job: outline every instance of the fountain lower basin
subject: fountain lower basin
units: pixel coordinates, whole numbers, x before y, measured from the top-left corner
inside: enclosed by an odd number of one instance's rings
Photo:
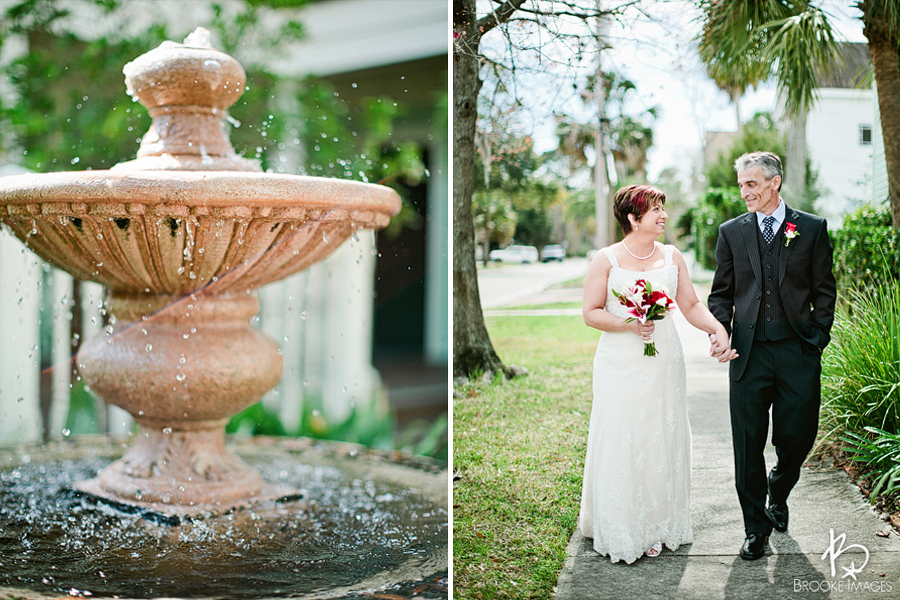
[[[122,445],[100,438],[89,438],[52,446],[0,450],[0,597],[57,598],[61,595],[132,598],[300,598],[311,599],[360,598],[377,591],[411,596],[413,588],[427,589],[422,598],[447,598],[446,581],[448,534],[447,471],[430,461],[370,451],[354,445],[298,439],[261,438],[233,443],[232,449],[269,481],[301,489],[303,498],[260,506],[200,520],[185,518],[160,522],[160,515],[127,514],[72,491],[74,482],[92,475],[122,453]]]

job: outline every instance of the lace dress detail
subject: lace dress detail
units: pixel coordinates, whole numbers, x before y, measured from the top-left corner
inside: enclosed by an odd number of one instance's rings
[[[690,518],[691,437],[686,400],[686,379],[683,351],[671,315],[655,323],[654,340],[660,353],[654,357],[643,357],[643,340],[631,333],[603,332],[596,350],[593,373],[593,399],[585,464],[579,524],[582,535],[593,540],[594,550],[616,562],[621,560],[631,564],[658,541],[673,551],[693,539]],[[605,309],[616,316],[627,318],[628,314],[612,293],[613,289],[620,292],[639,279],[647,279],[655,289],[665,287],[674,299],[677,292],[678,268],[672,261],[673,246],[665,246],[665,267],[643,272],[630,271],[620,268],[612,251],[607,248],[603,250],[611,263]]]

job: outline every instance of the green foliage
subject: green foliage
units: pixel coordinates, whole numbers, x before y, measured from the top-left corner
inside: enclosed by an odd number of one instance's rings
[[[758,113],[744,124],[741,136],[737,138],[726,152],[721,153],[707,168],[705,173],[708,187],[736,187],[736,176],[733,166],[736,159],[744,153],[765,150],[770,151],[783,158],[786,153],[787,142],[785,135],[778,131],[775,121],[769,113]]]
[[[500,192],[477,191],[473,194],[472,205],[473,220],[476,233],[476,240],[480,243],[490,243],[505,244],[511,239],[516,229],[518,219],[518,215],[514,209],[511,200]]]
[[[501,129],[490,132],[478,132],[482,139],[482,146],[477,149],[474,184],[475,190],[492,189],[502,189],[510,193],[529,188],[536,181],[531,177],[541,164],[541,159],[533,150],[533,140],[529,137],[519,137]],[[487,150],[490,154],[487,168],[489,172],[485,173],[483,154]]]
[[[17,101],[0,106],[0,126],[23,151],[22,165],[34,170],[76,170],[109,168],[115,163],[132,158],[136,153],[140,136],[149,128],[150,120],[143,109],[134,104],[126,94],[122,70],[124,64],[162,41],[165,32],[160,28],[152,28],[137,39],[117,41],[101,38],[88,42],[82,41],[69,34],[58,36],[39,30],[30,31],[28,36],[32,51],[12,61],[4,70],[17,93]]]
[[[868,472],[867,478],[871,477],[873,485],[869,500],[874,504],[880,494],[891,495],[900,492],[900,436],[874,427],[865,427],[870,436],[861,436],[851,432],[840,438],[850,445],[847,449],[850,461],[862,464]]]
[[[798,2],[798,13],[772,23],[762,25],[761,30],[771,36],[764,46],[763,60],[769,60],[774,66],[779,92],[784,100],[788,114],[797,115],[813,106],[816,99],[818,83],[818,72],[822,71],[822,66],[836,63],[841,55],[836,36],[826,13],[818,7]]]
[[[847,306],[839,305],[832,334],[832,341],[824,354],[822,376],[823,389],[822,424],[827,439],[843,432],[861,432],[867,427],[876,427],[894,434],[900,433],[900,287],[886,275],[883,281],[871,288],[851,292],[851,304]]]
[[[853,289],[872,289],[886,277],[896,285],[900,278],[900,230],[892,228],[891,213],[887,205],[881,206],[866,206],[845,217],[842,228],[832,233],[832,240],[834,248],[834,272],[842,300],[846,298]]]
[[[827,14],[818,7],[807,1],[793,2],[704,2],[699,52],[711,78],[734,97],[741,95],[747,87],[756,85],[774,75],[788,111],[796,115],[803,107],[810,107],[814,101],[817,84],[817,72],[825,65],[833,63],[839,55],[836,39]]]
[[[79,376],[72,384],[70,393],[69,408],[66,420],[65,429],[74,435],[83,434],[94,434],[100,432],[100,426],[97,414],[97,399]]]
[[[523,244],[532,245],[539,248],[553,241],[552,237],[553,225],[546,211],[532,208],[528,208],[518,211],[518,219],[514,236],[515,240]]]
[[[718,227],[723,223],[744,213],[746,209],[745,203],[741,200],[739,191],[735,185],[727,188],[708,188],[694,209],[690,211],[690,231],[693,238],[692,246],[695,251],[697,260],[704,268],[712,270],[716,267],[715,252],[718,236]]]
[[[763,150],[773,152],[781,158],[783,168],[787,169],[788,165],[786,153],[787,143],[785,135],[778,131],[775,121],[769,113],[758,113],[744,125],[741,136],[735,140],[727,152],[722,153],[706,168],[707,187],[736,187],[736,176],[733,165],[736,159],[745,153]],[[785,200],[794,208],[811,212],[820,192],[816,189],[817,173],[809,166],[811,161],[807,160],[806,180],[804,194],[799,198],[786,197]]]
[[[351,106],[328,83],[312,78],[307,78],[298,96],[303,113],[302,123],[299,127],[306,158],[306,169],[311,174],[337,178],[368,181],[392,187],[399,193],[403,202],[400,214],[392,219],[384,234],[394,238],[402,228],[424,228],[424,220],[411,202],[408,189],[418,185],[427,177],[422,150],[415,141],[397,142],[393,139],[394,121],[405,112],[405,106],[385,96],[364,98],[360,106]]]
[[[276,413],[259,402],[251,406],[232,417],[226,428],[227,434],[303,437],[350,442],[385,450],[397,450],[447,461],[448,454],[447,425],[446,413],[432,423],[424,420],[413,422],[399,431],[393,417],[385,404],[374,401],[366,404],[364,408],[355,407],[346,419],[338,423],[330,423],[321,410],[321,401],[313,398],[306,398],[300,425],[295,430],[287,431]]]

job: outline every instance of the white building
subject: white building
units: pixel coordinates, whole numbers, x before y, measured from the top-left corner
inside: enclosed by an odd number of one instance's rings
[[[828,219],[830,229],[841,227],[844,215],[865,204],[886,197],[886,172],[882,161],[879,166],[873,159],[878,148],[883,146],[874,85],[866,88],[857,87],[871,61],[866,43],[845,43],[846,65],[835,72],[824,76],[818,91],[819,100],[808,113],[806,131],[808,157],[812,167],[818,174],[818,187],[821,193],[816,205],[817,212]],[[885,192],[881,195],[873,195],[878,185],[885,185]]]

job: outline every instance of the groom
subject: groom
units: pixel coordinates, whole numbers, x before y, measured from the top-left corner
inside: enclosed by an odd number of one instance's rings
[[[746,539],[740,551],[740,557],[751,561],[763,557],[772,528],[785,533],[788,525],[788,496],[798,480],[801,467],[816,438],[820,397],[820,354],[829,342],[837,291],[832,273],[832,248],[824,219],[788,207],[779,194],[783,177],[780,159],[770,152],[752,152],[737,158],[734,167],[748,213],[720,225],[716,253],[717,268],[708,302],[710,310],[731,335],[731,343],[713,340],[713,355],[721,358],[737,355],[730,363],[730,406],[735,464],[736,487],[743,514]],[[766,445],[770,409],[777,463],[767,475],[763,453]]]

